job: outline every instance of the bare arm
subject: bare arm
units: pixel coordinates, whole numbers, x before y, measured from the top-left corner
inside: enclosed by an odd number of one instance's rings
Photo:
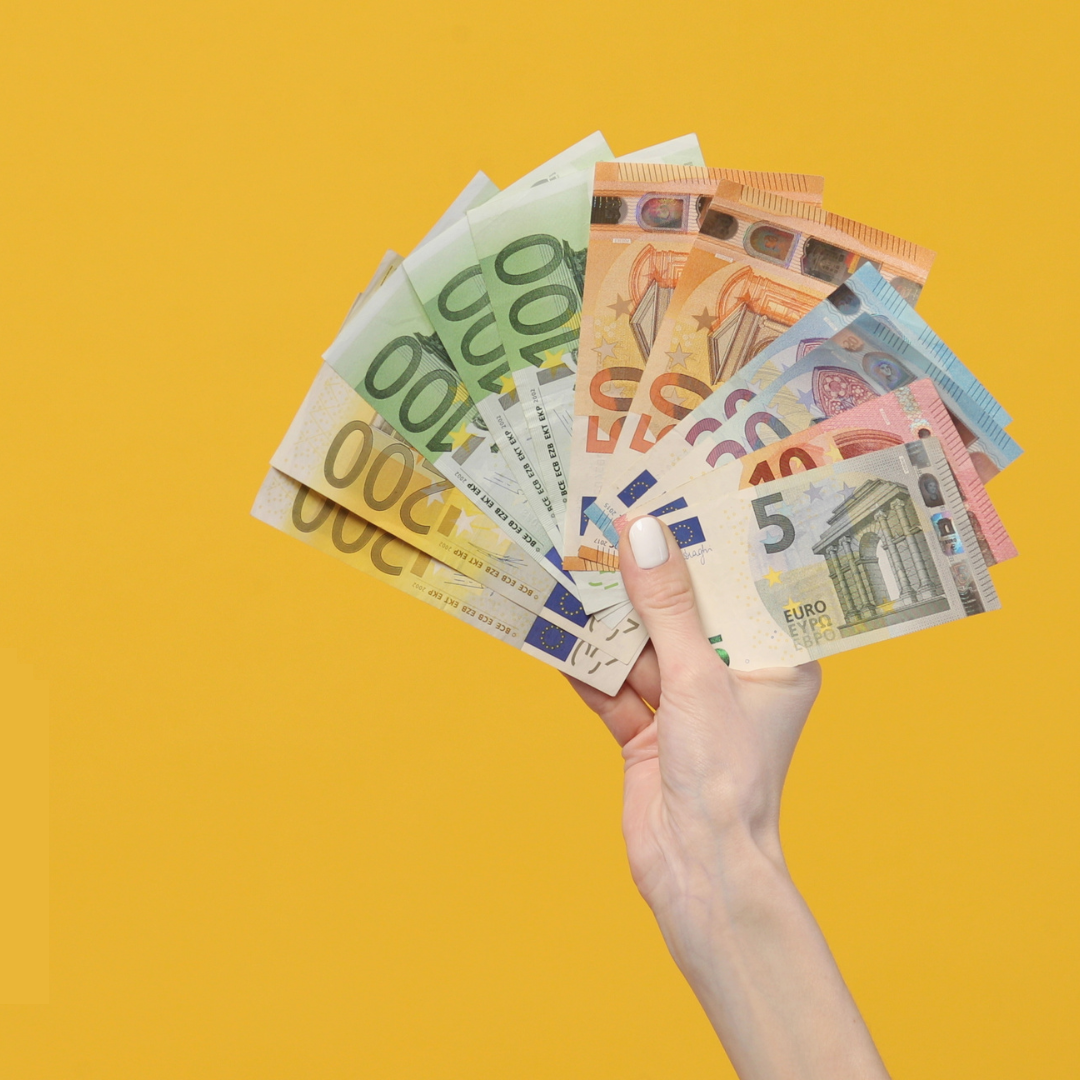
[[[780,797],[792,754],[820,684],[819,665],[739,674],[730,671],[703,636],[685,563],[669,532],[652,517],[636,521],[623,538],[619,560],[630,597],[653,638],[623,689],[613,698],[575,682],[579,694],[603,719],[623,748],[625,764],[624,831],[633,879],[653,911],[671,953],[699,999],[742,1080],[886,1080],[888,1075],[818,926],[787,873],[779,838]]]

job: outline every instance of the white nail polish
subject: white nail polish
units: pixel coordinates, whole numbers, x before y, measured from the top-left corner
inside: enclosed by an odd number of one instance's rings
[[[655,517],[645,516],[633,522],[629,529],[629,540],[634,558],[639,568],[648,570],[661,565],[667,561],[669,553],[665,535],[661,524]]]

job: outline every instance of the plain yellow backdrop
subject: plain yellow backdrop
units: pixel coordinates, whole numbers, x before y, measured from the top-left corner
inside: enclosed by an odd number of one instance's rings
[[[1076,508],[1077,89],[1075,4],[579,2],[47,2],[9,2],[0,45],[3,384],[3,607],[5,775],[23,778],[28,810],[5,809],[3,882],[0,1075],[13,1078],[649,1078],[733,1075],[628,878],[619,831],[620,763],[612,741],[553,672],[251,520],[247,512],[272,452],[350,301],[387,246],[407,252],[478,167],[503,184],[598,127],[619,153],[696,129],[713,165],[824,173],[828,208],[912,239],[940,253],[919,309],[1017,418],[1011,430],[1028,451],[990,490],[1022,554],[995,572],[1003,611],[828,660],[825,689],[794,762],[783,820],[789,860],[894,1074],[911,1078],[1076,1077],[1080,1058]],[[46,692],[51,712],[51,952],[43,950],[40,855],[28,850],[44,786],[36,744]]]

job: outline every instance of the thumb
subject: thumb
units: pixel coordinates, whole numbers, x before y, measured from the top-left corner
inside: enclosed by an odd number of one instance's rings
[[[648,630],[656,652],[662,680],[680,670],[711,670],[713,665],[722,663],[711,647],[702,629],[688,569],[670,529],[655,517],[645,516],[634,520],[622,534],[619,552],[619,565],[629,598]]]

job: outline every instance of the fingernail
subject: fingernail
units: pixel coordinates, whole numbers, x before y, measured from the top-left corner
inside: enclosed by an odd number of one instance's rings
[[[668,560],[669,553],[665,535],[660,522],[653,516],[644,516],[633,522],[628,531],[629,539],[634,558],[639,568],[648,570],[661,565]]]

